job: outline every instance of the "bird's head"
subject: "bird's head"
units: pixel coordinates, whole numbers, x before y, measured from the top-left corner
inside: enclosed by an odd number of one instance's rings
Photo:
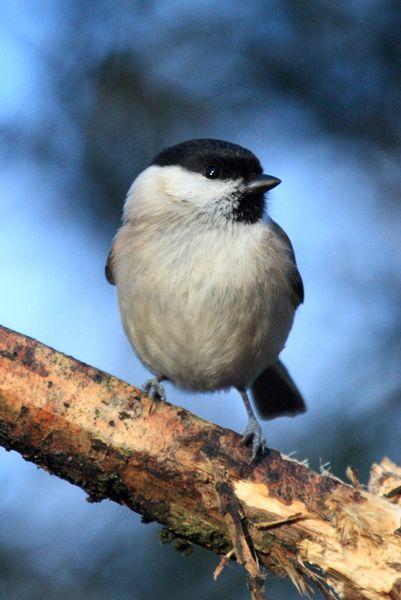
[[[278,178],[264,174],[259,161],[252,152],[238,145],[216,139],[197,139],[184,142],[166,149],[159,153],[147,168],[135,180],[129,192],[126,205],[126,216],[150,214],[161,216],[167,214],[188,215],[192,218],[206,220],[210,223],[217,222],[240,222],[252,224],[262,219],[265,206],[265,193],[281,183]]]

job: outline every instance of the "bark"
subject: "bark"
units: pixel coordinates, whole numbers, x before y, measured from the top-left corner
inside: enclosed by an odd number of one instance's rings
[[[247,569],[249,585],[254,598],[261,598],[263,566],[276,573],[289,576],[302,593],[307,593],[310,580],[321,587],[327,597],[334,597],[333,590],[343,599],[401,599],[401,471],[389,461],[374,466],[369,492],[365,491],[351,471],[352,485],[348,485],[328,474],[319,474],[273,450],[255,467],[250,467],[250,449],[242,447],[239,435],[201,419],[181,408],[159,401],[152,401],[134,387],[20,334],[0,327],[0,442],[6,449],[18,451],[27,459],[86,490],[92,502],[108,498],[125,505],[150,520],[158,521],[176,536],[196,543],[221,555],[235,556]]]

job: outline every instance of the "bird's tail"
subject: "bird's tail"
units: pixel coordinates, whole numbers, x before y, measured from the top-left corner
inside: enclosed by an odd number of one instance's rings
[[[263,419],[273,419],[280,416],[294,416],[306,411],[306,405],[299,391],[283,363],[278,360],[275,364],[269,367],[262,372],[251,386],[251,391],[258,414]]]

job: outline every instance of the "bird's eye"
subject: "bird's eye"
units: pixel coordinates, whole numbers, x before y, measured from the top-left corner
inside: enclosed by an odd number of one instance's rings
[[[220,177],[221,175],[221,168],[217,166],[207,166],[204,172],[205,177],[209,179],[216,179]]]

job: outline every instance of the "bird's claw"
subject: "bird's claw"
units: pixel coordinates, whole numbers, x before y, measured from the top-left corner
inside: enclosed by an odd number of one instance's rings
[[[252,464],[258,458],[264,456],[267,452],[267,447],[265,438],[262,431],[261,427],[256,418],[250,418],[242,439],[244,445],[252,444]]]
[[[166,393],[164,387],[156,377],[145,382],[145,383],[142,387],[142,391],[147,394],[150,399],[155,400],[161,400],[166,401]]]

